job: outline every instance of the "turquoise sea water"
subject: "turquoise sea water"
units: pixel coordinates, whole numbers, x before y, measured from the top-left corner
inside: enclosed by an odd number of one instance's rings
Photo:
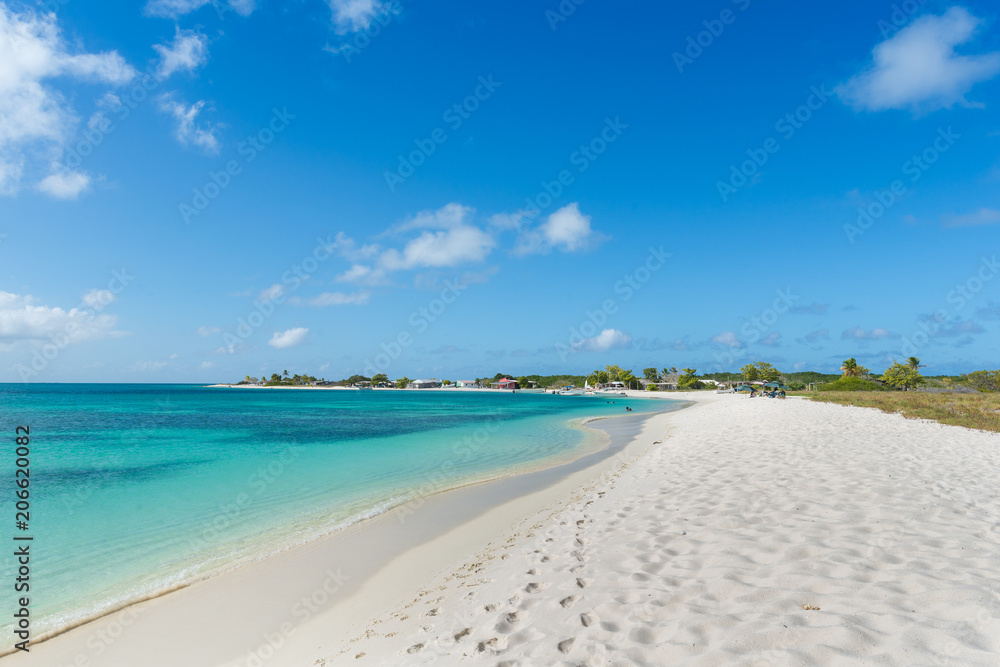
[[[584,418],[625,414],[623,398],[571,397],[518,393],[439,391],[362,391],[212,388],[183,385],[0,385],[0,443],[4,437],[0,506],[7,509],[8,540],[15,534],[32,536],[31,626],[34,635],[75,624],[141,599],[315,538],[430,493],[575,458],[598,442],[579,426]],[[14,529],[14,429],[21,424],[31,428],[31,522],[27,533]],[[627,399],[627,405],[639,412],[664,409],[664,400]],[[3,582],[13,582],[15,565],[9,556],[3,560]],[[12,625],[0,626],[0,641],[11,641]]]

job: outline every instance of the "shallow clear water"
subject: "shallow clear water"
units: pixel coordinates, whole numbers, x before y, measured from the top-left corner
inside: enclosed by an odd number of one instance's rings
[[[578,425],[585,417],[625,414],[623,398],[571,397],[517,393],[438,391],[362,391],[210,388],[184,385],[0,385],[0,438],[7,436],[0,493],[9,512],[9,534],[32,535],[31,609],[33,635],[65,626],[332,531],[428,493],[574,458],[596,444]],[[31,427],[31,523],[27,533],[14,530],[14,428],[20,424]],[[664,409],[664,400],[627,399],[634,412]],[[14,562],[4,558],[3,581],[14,582]],[[12,625],[3,623],[0,642],[11,638]]]

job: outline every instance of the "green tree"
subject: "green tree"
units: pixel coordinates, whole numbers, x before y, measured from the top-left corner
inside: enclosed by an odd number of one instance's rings
[[[401,389],[405,389],[411,381],[410,379],[404,376],[396,380],[396,384],[397,388]]]
[[[925,382],[925,380],[918,371],[910,366],[894,362],[882,375],[882,380],[887,384],[897,389],[908,390],[914,389],[921,384]]]
[[[757,366],[751,362],[750,364],[744,365],[740,370],[743,376],[743,380],[747,382],[753,382],[759,380],[759,374]]]
[[[852,357],[844,361],[840,370],[841,370],[844,377],[862,377],[870,374],[870,369],[862,366]]]
[[[644,378],[652,382],[658,381],[660,376],[658,370],[655,368],[647,368],[643,370]]]
[[[271,382],[276,384],[281,382],[281,377],[277,373],[273,373],[271,376],[270,381]]]
[[[981,392],[1000,392],[1000,370],[989,371],[985,370],[980,370],[962,376],[962,381],[974,389]]]
[[[920,364],[920,359],[914,356],[910,356],[907,361],[907,366],[916,371],[925,366]]]
[[[605,367],[605,371],[608,377],[608,381],[619,381],[622,370],[618,365],[608,365]]]
[[[289,376],[289,372],[288,370],[284,370],[283,373],[283,377],[287,379]]]
[[[371,379],[372,384],[378,384],[387,382],[388,378],[386,374],[379,373],[381,374],[375,374]]]
[[[619,374],[619,381],[623,382],[630,390],[633,386],[637,384],[637,379],[631,370],[622,370]]]
[[[756,367],[758,379],[767,382],[775,382],[781,379],[781,373],[768,362],[754,362],[754,366]]]
[[[695,390],[704,388],[704,384],[696,378],[696,369],[690,368],[683,368],[678,380],[678,389],[683,390]]]
[[[609,381],[609,377],[607,372],[600,370],[596,370],[585,379],[592,385],[603,384],[607,384]]]

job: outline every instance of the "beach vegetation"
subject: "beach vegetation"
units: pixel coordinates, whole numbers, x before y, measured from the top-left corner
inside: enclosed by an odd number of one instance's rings
[[[757,361],[743,366],[740,370],[743,380],[747,382],[761,381],[766,382],[770,382],[779,381],[782,377],[782,373],[776,369],[773,365],[767,362]]]
[[[684,368],[678,379],[678,389],[687,391],[694,390],[699,390],[705,388],[705,383],[701,382],[696,376],[697,370],[692,368]]]
[[[856,377],[844,376],[834,381],[821,384],[817,387],[819,391],[826,392],[889,391],[889,387],[872,381]]]
[[[658,381],[660,378],[660,374],[657,368],[645,368],[643,371],[643,375],[645,379],[654,382]]]
[[[923,378],[919,371],[919,360],[914,357],[912,359],[918,363],[914,364],[902,364],[895,362],[882,374],[881,380],[893,388],[900,389],[906,391],[912,390],[925,382],[925,378]]]
[[[867,375],[870,373],[870,369],[859,365],[855,358],[851,357],[843,362],[840,369],[844,377],[862,377]]]
[[[409,384],[412,380],[404,376],[396,380],[396,387],[400,389],[406,389]]]
[[[1000,392],[1000,370],[995,370],[991,371],[985,370],[981,370],[961,376],[961,381],[967,386],[979,392]]]
[[[388,375],[380,373],[372,376],[371,381],[372,385],[376,385],[388,382]]]
[[[839,391],[824,391],[809,395],[812,400],[859,407],[874,408],[886,413],[899,414],[909,419],[929,419],[940,423],[1000,433],[1000,395],[991,393],[919,392],[877,391],[872,392],[862,391],[843,392]]]

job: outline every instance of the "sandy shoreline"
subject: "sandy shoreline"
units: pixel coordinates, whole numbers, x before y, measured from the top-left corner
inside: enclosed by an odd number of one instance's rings
[[[1000,655],[1000,436],[903,418],[874,411],[792,399],[782,401],[700,392],[689,395],[695,407],[648,418],[641,433],[620,454],[532,493],[517,496],[466,521],[453,516],[447,532],[437,534],[420,520],[463,507],[442,493],[403,521],[391,513],[376,520],[382,530],[346,531],[341,539],[354,539],[352,552],[338,550],[335,539],[318,542],[78,628],[5,661],[52,665],[215,665],[622,664],[879,664],[994,665]],[[367,572],[365,554],[391,547],[402,554],[374,572]]]
[[[645,414],[585,420],[601,424],[594,435],[606,443],[595,452],[591,447],[574,461],[437,493],[403,505],[377,517],[233,571],[224,573],[89,622],[32,646],[32,661],[43,660],[46,665],[157,665],[174,665],[180,660],[189,665],[255,665],[252,652],[261,646],[266,652],[270,644],[286,644],[285,637],[300,637],[313,617],[339,607],[344,619],[353,619],[361,608],[370,608],[372,615],[384,607],[370,604],[381,597],[366,589],[362,602],[343,603],[367,581],[375,577],[391,558],[401,556],[458,526],[480,520],[480,516],[507,504],[504,522],[531,511],[533,494],[550,494],[563,477],[576,474],[631,442],[636,429],[653,416]],[[460,553],[484,546],[495,531],[490,523],[489,527],[442,541],[442,548]],[[608,424],[621,421],[630,425],[616,446],[608,447]],[[438,558],[427,561],[428,577],[436,574]],[[2,657],[11,663],[26,656],[15,654]],[[178,646],[176,636],[184,636],[189,646]]]

